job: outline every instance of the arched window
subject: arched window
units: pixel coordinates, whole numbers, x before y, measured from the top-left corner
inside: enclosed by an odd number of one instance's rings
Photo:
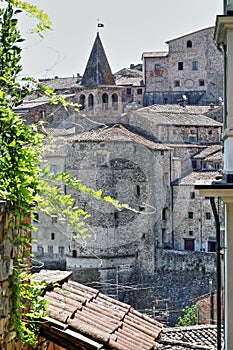
[[[193,41],[189,40],[187,42],[187,48],[192,48],[192,42]]]
[[[162,220],[167,220],[168,218],[168,212],[169,214],[168,209],[169,208],[163,208],[162,213]]]
[[[53,231],[51,234],[51,240],[54,240],[55,238],[55,233]]]
[[[118,110],[118,98],[117,94],[113,94],[112,97],[112,106],[114,110]]]
[[[94,98],[93,94],[90,94],[88,97],[88,107],[89,109],[93,109],[94,105]]]
[[[81,107],[80,108],[81,110],[85,108],[85,95],[81,94],[80,97],[80,101],[79,99]]]
[[[103,110],[108,110],[108,101],[109,97],[108,99],[108,94],[104,93],[102,96],[102,100]]]
[[[72,250],[72,256],[73,258],[77,258],[77,250]]]

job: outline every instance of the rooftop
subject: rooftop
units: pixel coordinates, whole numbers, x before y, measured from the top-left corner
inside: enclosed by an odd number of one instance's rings
[[[188,105],[184,107],[177,104],[165,104],[163,105],[153,105],[148,107],[142,108],[134,112],[140,117],[145,118],[149,118],[149,120],[161,125],[189,126],[210,126],[221,127],[222,125],[221,123],[210,118],[205,115],[209,110],[209,106],[194,106]]]
[[[207,185],[212,183],[212,182],[217,178],[215,177],[220,175],[220,173],[217,169],[216,171],[210,170],[202,170],[200,171],[194,171],[180,179],[174,182],[174,184],[184,185],[191,186],[201,184],[205,184]]]
[[[117,125],[107,126],[100,128],[93,129],[90,131],[76,136],[74,140],[76,142],[100,142],[107,141],[111,142],[115,141],[120,142],[136,142],[148,147],[148,148],[162,150],[167,150],[171,149],[164,143],[154,142],[149,140],[139,135],[128,130],[127,128],[120,124],[115,124]]]
[[[75,349],[82,344],[84,349],[104,349],[133,350],[150,350],[156,348],[158,344],[157,341],[163,327],[162,324],[138,312],[131,306],[104,295],[97,290],[80,284],[73,281],[67,281],[68,276],[62,276],[64,282],[61,287],[51,288],[52,284],[50,283],[50,288],[45,292],[44,299],[48,301],[49,312],[48,317],[42,319],[40,326],[41,335],[47,339],[53,341],[56,339],[59,345],[69,349]],[[57,282],[59,279],[59,271],[52,271],[57,278],[52,277],[52,282]],[[44,273],[42,280],[47,279]],[[48,279],[51,282],[51,274]]]

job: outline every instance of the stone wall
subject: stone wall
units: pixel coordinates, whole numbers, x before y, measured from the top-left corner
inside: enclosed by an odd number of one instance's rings
[[[12,306],[11,299],[12,291],[11,293],[12,283],[11,279],[13,272],[14,254],[14,250],[11,241],[15,239],[13,229],[9,229],[9,222],[11,218],[11,214],[8,206],[6,202],[1,201],[0,204],[0,349],[5,350],[21,350],[22,346],[16,339],[16,333],[12,324],[11,323],[11,316]]]
[[[218,103],[218,98],[223,96],[223,57],[218,50],[213,41],[213,37],[214,27],[200,30],[167,42],[169,46],[167,55],[159,53],[155,53],[144,57],[144,70],[145,84],[146,88],[144,98],[144,105],[147,106],[153,104],[176,103],[184,94],[188,98],[187,103],[191,105],[207,105],[211,103]]]

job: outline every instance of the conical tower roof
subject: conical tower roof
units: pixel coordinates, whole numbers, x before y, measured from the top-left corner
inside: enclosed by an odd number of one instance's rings
[[[90,55],[84,74],[80,85],[87,86],[111,85],[115,85],[115,83],[104,49],[100,37],[98,32]]]

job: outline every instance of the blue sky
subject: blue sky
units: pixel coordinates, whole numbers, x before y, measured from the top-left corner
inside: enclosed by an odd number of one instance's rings
[[[113,72],[114,73],[124,67],[128,67],[132,63],[141,63],[141,53],[147,51],[167,51],[166,41],[203,28],[215,25],[216,15],[221,15],[223,11],[223,0],[114,0],[31,0],[30,2],[45,10],[50,16],[53,22],[53,30],[42,39],[35,35],[28,34],[28,30],[33,23],[27,18],[23,17],[21,26],[23,34],[27,39],[24,45],[22,64],[24,68],[23,74],[41,78],[59,76],[59,77],[72,76],[78,73],[83,74],[97,31],[97,19],[104,24],[104,28],[100,28],[100,35]]]

